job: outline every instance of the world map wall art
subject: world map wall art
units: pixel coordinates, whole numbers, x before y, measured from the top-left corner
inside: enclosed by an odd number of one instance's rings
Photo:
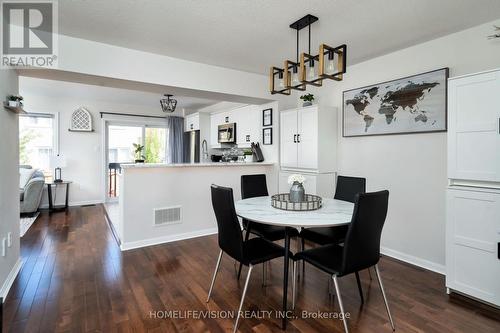
[[[343,136],[348,137],[374,135],[403,134],[447,131],[447,90],[448,68],[441,69],[408,77],[343,92]]]

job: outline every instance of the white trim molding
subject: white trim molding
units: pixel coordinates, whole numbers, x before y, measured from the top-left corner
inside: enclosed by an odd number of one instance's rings
[[[382,254],[399,260],[408,263],[437,273],[443,275],[445,275],[446,270],[445,265],[440,264],[433,262],[417,257],[404,253],[391,249],[385,247],[381,247],[381,252]]]
[[[22,266],[22,262],[20,258],[19,257],[16,263],[10,272],[2,286],[0,290],[0,297],[3,298],[4,303],[7,297],[11,287],[20,270]]]
[[[218,231],[216,227],[210,228],[189,232],[178,234],[165,236],[161,237],[151,238],[143,240],[130,242],[122,242],[120,247],[122,251],[145,247],[164,243],[168,243],[183,240],[205,236],[216,234]]]

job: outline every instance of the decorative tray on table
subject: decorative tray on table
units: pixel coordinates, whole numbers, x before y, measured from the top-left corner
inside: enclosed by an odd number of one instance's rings
[[[279,209],[293,211],[307,211],[316,210],[322,207],[322,198],[319,196],[309,194],[305,194],[305,201],[299,202],[293,202],[289,201],[289,193],[283,194],[276,194],[271,197],[271,203],[272,207]]]

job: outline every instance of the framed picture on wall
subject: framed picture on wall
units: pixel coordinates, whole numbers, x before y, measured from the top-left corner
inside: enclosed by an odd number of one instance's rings
[[[437,132],[447,131],[447,81],[449,73],[448,67],[437,70],[355,89],[343,92],[343,137],[350,137],[376,135],[403,134]]]
[[[273,134],[272,132],[272,128],[264,128],[263,131],[263,144],[266,145],[272,145],[273,143],[272,138]]]
[[[263,127],[268,126],[272,126],[272,108],[267,109],[263,110]]]

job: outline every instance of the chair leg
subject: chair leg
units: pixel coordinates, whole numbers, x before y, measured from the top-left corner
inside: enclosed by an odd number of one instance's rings
[[[249,269],[248,271],[246,280],[243,292],[240,303],[238,311],[237,316],[234,327],[233,332],[234,333],[237,331],[238,324],[243,304],[246,294],[250,278],[253,267],[252,265],[249,265]]]
[[[368,270],[368,272],[370,280],[372,280],[372,277],[370,268],[366,269]]]
[[[210,299],[210,298],[213,288],[216,278],[221,261],[222,255],[223,255],[223,251],[221,249],[220,251],[216,265],[213,275],[212,281],[210,287],[208,294],[208,296],[206,302],[208,303]]]
[[[245,235],[245,242],[248,241],[250,234],[250,223],[248,223]],[[242,265],[243,264],[239,263],[239,267],[237,277],[238,281],[240,278],[242,269]]]
[[[344,326],[345,333],[347,333],[349,332],[346,319],[342,300],[338,283],[338,280],[336,275],[333,275],[332,278],[334,282],[336,293],[339,303],[342,319]]]
[[[364,298],[362,289],[360,280],[359,273],[357,272],[355,272],[355,274],[357,282],[358,289],[362,305],[363,303],[364,305]]]
[[[293,260],[292,273],[292,310],[295,310],[296,301],[297,287],[297,261]]]
[[[305,249],[305,239],[301,237],[301,251],[304,251]],[[302,268],[304,274],[305,272],[305,262],[303,259],[302,264]]]
[[[375,265],[375,270],[378,281],[383,297],[385,305],[388,315],[392,328],[393,331],[395,331],[395,328],[392,317],[389,307],[387,299],[385,292],[380,274],[378,267],[378,265]]]

